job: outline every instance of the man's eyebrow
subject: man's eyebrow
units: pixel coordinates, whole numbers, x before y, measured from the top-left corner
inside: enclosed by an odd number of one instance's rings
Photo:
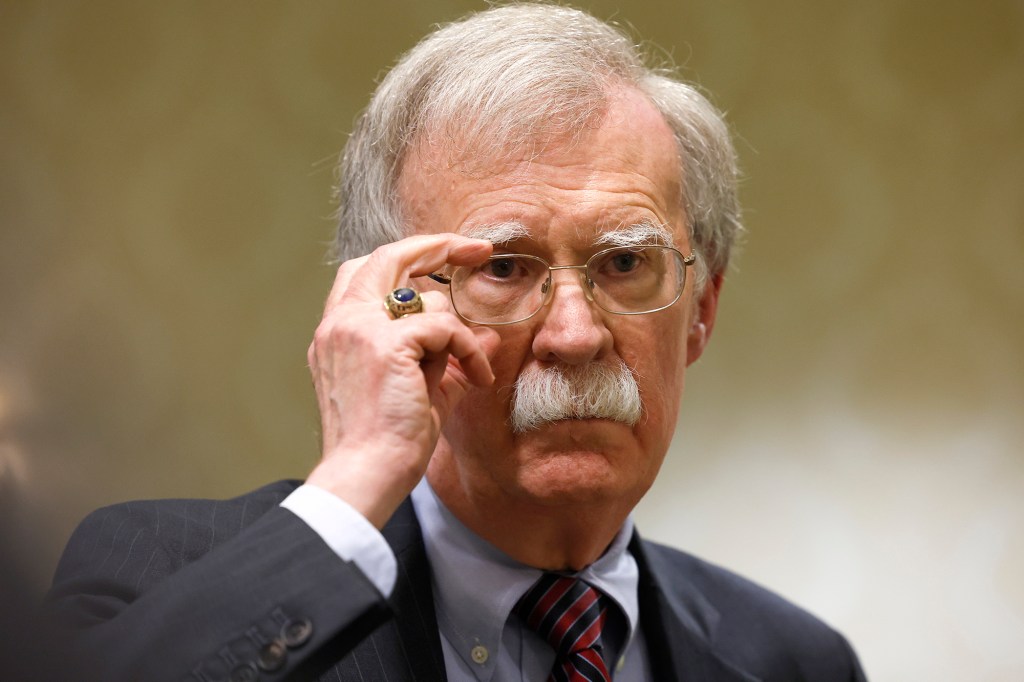
[[[674,240],[671,230],[665,225],[656,223],[650,220],[644,220],[630,225],[624,225],[600,234],[595,241],[595,245],[624,246],[622,247],[659,245],[662,246],[674,246]]]
[[[529,238],[530,232],[523,224],[517,221],[507,221],[501,223],[477,225],[466,229],[461,234],[466,237],[486,240],[496,245],[505,244],[521,239]]]

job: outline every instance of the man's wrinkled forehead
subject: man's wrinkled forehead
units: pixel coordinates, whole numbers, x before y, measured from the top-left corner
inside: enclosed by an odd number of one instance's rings
[[[675,246],[674,236],[670,226],[658,223],[649,219],[643,219],[630,223],[620,223],[604,229],[598,229],[588,240],[592,245],[623,246],[645,246],[650,245]],[[528,226],[517,220],[496,222],[469,226],[459,231],[465,236],[489,241],[496,246],[522,241],[536,241],[535,237]]]

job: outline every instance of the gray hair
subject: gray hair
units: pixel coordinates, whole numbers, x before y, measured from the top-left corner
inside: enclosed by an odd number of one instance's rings
[[[682,173],[682,198],[698,263],[698,281],[725,272],[732,247],[742,229],[737,193],[736,157],[723,116],[695,87],[675,79],[669,69],[646,66],[640,50],[625,33],[579,10],[546,4],[517,4],[485,10],[438,29],[405,54],[381,82],[348,141],[338,166],[338,226],[333,257],[348,260],[409,235],[397,189],[404,161],[415,144],[437,146],[464,160],[474,155],[492,159],[535,153],[548,141],[563,135],[578,136],[605,112],[611,88],[625,84],[646,95],[664,117],[676,138]]]

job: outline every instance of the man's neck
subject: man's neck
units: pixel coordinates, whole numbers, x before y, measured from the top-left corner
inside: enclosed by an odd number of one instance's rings
[[[513,494],[496,486],[469,489],[459,477],[443,470],[452,463],[436,453],[427,473],[429,483],[448,510],[470,530],[512,558],[524,564],[544,570],[563,570],[578,571],[593,563],[603,554],[622,526],[634,506],[635,501],[601,500],[555,504],[535,500],[524,494]]]

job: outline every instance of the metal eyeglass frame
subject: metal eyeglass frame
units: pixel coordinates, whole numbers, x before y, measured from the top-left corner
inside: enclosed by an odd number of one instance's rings
[[[611,314],[622,315],[642,315],[660,311],[669,308],[680,299],[685,288],[687,268],[695,264],[696,256],[692,251],[687,257],[674,247],[659,245],[643,245],[635,247],[617,246],[602,250],[594,254],[583,265],[551,265],[543,258],[527,254],[511,253],[493,254],[488,260],[499,260],[505,258],[528,258],[542,263],[548,270],[547,278],[542,286],[543,300],[536,310],[528,316],[516,320],[497,322],[480,322],[466,317],[458,310],[451,287],[452,277],[437,273],[426,275],[434,281],[449,286],[449,297],[455,310],[460,317],[470,323],[485,326],[505,326],[527,321],[541,311],[550,301],[553,290],[551,272],[557,270],[578,270],[583,284],[582,288],[588,300],[594,303],[603,310]],[[626,312],[609,310],[593,297],[593,289],[597,286],[587,275],[588,268],[594,260],[609,253],[631,248],[655,248],[675,252],[683,264],[683,281],[678,294],[668,304],[649,310],[634,312]]]

